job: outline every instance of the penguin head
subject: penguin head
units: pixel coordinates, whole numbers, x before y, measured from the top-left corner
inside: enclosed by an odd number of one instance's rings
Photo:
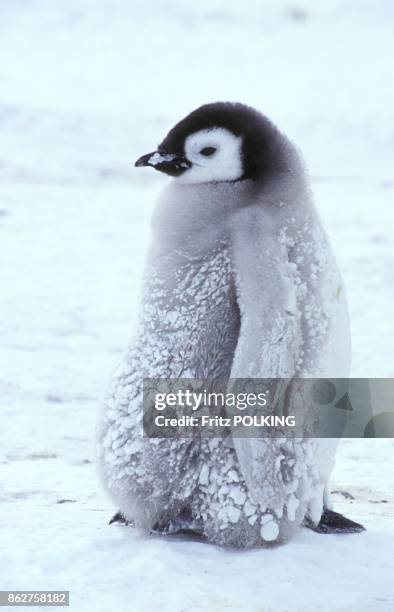
[[[172,128],[158,147],[157,151],[142,156],[136,161],[135,166],[150,166],[173,177],[184,183],[201,183],[232,182],[248,179],[257,180],[276,172],[281,172],[287,169],[286,157],[283,153],[283,137],[274,125],[263,115],[254,109],[239,103],[219,102],[202,106],[194,111]]]

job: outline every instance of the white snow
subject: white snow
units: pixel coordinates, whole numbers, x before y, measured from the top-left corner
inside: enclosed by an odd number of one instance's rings
[[[199,483],[202,485],[207,485],[209,481],[209,470],[208,466],[204,465],[202,468],[199,479]]]
[[[297,508],[299,504],[299,502],[294,494],[290,495],[286,504],[287,512],[288,516],[291,521],[295,521],[295,513]]]
[[[150,157],[149,162],[149,164],[153,166],[157,165],[163,162],[166,162],[171,161],[175,159],[175,155],[171,154],[163,154],[156,152]]]
[[[239,488],[237,488],[233,487],[230,491],[229,496],[234,500],[237,505],[242,506],[243,506],[244,503],[247,497],[245,492]]]
[[[205,610],[327,610],[388,611],[394,608],[394,517],[394,446],[392,440],[344,440],[340,445],[332,486],[335,508],[366,525],[368,532],[352,536],[320,536],[304,529],[287,547],[238,553],[188,539],[148,537],[132,529],[106,525],[114,510],[101,491],[93,463],[93,437],[98,408],[110,375],[133,332],[144,253],[148,244],[150,210],[166,179],[151,169],[134,169],[134,160],[153,149],[175,122],[199,104],[220,99],[239,100],[260,108],[297,142],[308,163],[320,213],[332,240],[346,284],[353,324],[353,376],[393,376],[393,228],[392,68],[394,4],[387,0],[278,1],[172,0],[161,2],[114,0],[33,0],[25,2],[2,1],[0,9],[0,142],[1,374],[1,472],[0,505],[1,515],[0,586],[4,589],[70,589],[71,611],[160,610],[173,612]]]
[[[241,514],[241,510],[233,506],[227,506],[226,511],[228,519],[231,523],[237,523],[239,520]]]
[[[261,530],[261,536],[264,540],[269,542],[274,541],[275,541],[278,536],[279,532],[279,528],[277,524],[274,520],[270,520],[262,525]]]

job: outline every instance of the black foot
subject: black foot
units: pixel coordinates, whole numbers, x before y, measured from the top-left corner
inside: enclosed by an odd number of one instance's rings
[[[185,512],[168,521],[156,523],[151,530],[151,534],[169,535],[179,533],[193,533],[202,536],[204,535],[203,526],[203,522],[201,518],[193,518],[189,513]]]
[[[133,526],[133,522],[127,520],[121,511],[119,511],[110,519],[109,524],[110,525],[113,523],[115,523],[127,526]]]
[[[304,526],[318,533],[325,534],[333,534],[358,533],[363,531],[366,529],[362,525],[353,521],[338,513],[331,510],[325,509],[317,526],[313,525],[310,519],[305,519]]]

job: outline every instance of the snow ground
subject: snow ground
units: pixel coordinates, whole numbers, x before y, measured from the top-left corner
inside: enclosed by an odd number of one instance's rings
[[[93,435],[98,407],[109,376],[132,332],[151,207],[165,179],[147,170],[132,169],[131,161],[153,148],[175,121],[203,102],[224,99],[245,101],[268,113],[300,146],[308,163],[319,209],[332,239],[347,286],[353,326],[353,376],[394,376],[392,303],[394,291],[392,110],[394,106],[391,69],[393,45],[391,28],[394,6],[390,1],[275,1],[174,0],[160,1],[92,0],[2,0],[0,7],[0,243],[2,267],[2,315],[0,320],[1,458],[0,512],[2,516],[0,589],[69,589],[72,611],[160,610],[173,612],[205,610],[291,611],[296,610],[394,610],[394,445],[392,440],[348,440],[341,442],[332,487],[337,509],[366,524],[367,533],[347,537],[321,536],[304,530],[290,545],[278,549],[243,552],[221,550],[194,540],[149,538],[133,530],[106,525],[112,510],[100,489],[93,465]]]

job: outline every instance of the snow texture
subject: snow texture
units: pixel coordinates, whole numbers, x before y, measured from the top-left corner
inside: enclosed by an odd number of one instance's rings
[[[94,427],[111,368],[118,361],[133,329],[152,206],[166,179],[151,171],[131,168],[135,158],[152,149],[177,120],[199,104],[218,99],[240,100],[263,110],[300,146],[309,167],[319,212],[333,244],[347,290],[352,326],[354,376],[393,376],[392,345],[393,260],[392,153],[390,127],[394,105],[391,73],[393,4],[389,2],[257,2],[229,3],[222,0],[162,3],[74,0],[15,2],[4,0],[0,8],[0,131],[2,307],[1,328],[1,496],[2,528],[1,564],[2,588],[71,589],[71,610],[207,610],[393,610],[393,444],[391,440],[345,440],[340,443],[332,486],[335,509],[366,525],[368,532],[351,536],[320,536],[304,529],[287,547],[234,552],[188,539],[147,537],[137,530],[106,525],[114,509],[99,487],[93,462]],[[243,506],[253,524],[253,508]]]

